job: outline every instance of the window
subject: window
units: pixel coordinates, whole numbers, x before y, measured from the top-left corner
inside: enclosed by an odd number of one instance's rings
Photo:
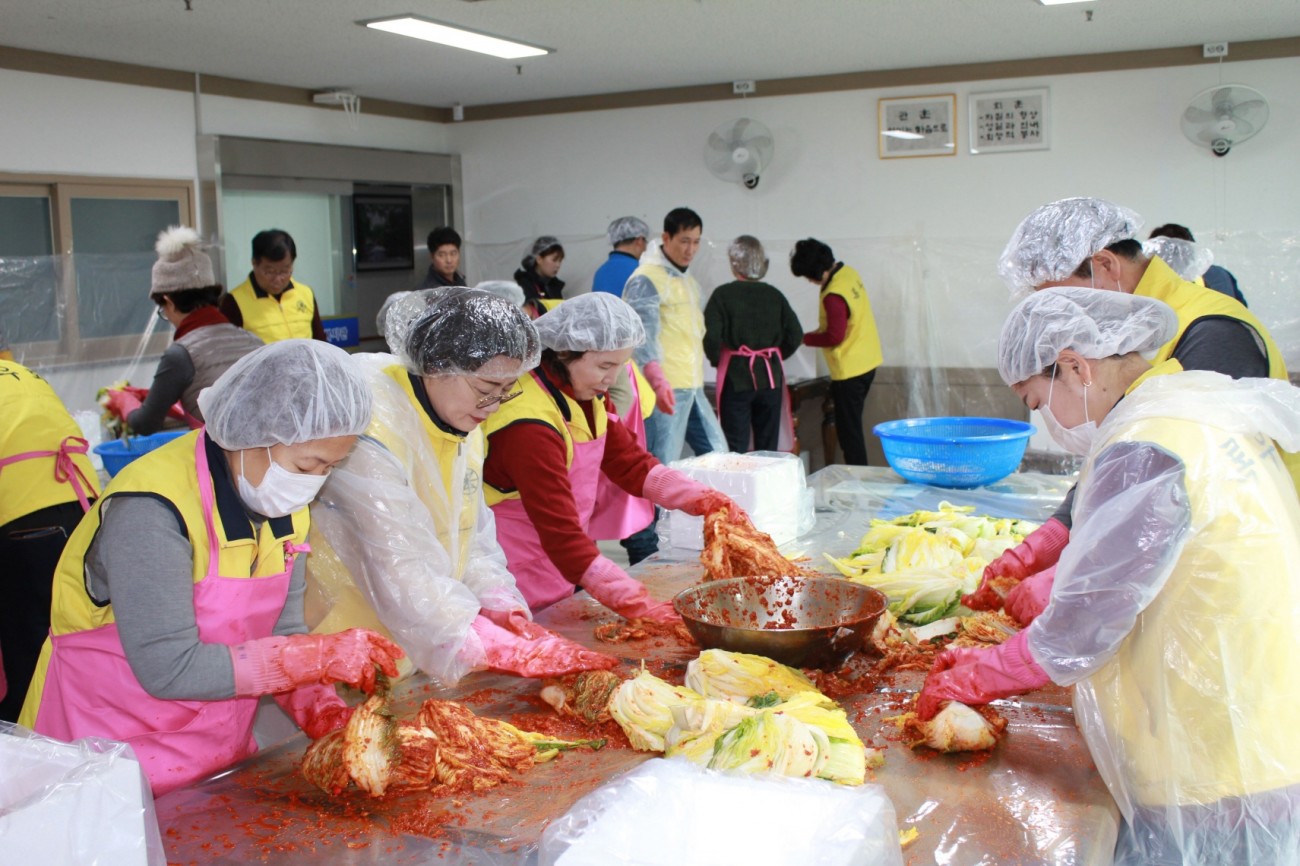
[[[192,224],[192,187],[189,181],[168,181],[0,175],[0,337],[21,361],[64,362],[104,361],[145,352],[160,353],[170,339],[169,329],[155,326],[154,305],[148,296],[156,236],[169,225]]]

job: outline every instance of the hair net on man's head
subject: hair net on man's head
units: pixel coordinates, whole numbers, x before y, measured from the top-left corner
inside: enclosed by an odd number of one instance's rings
[[[733,270],[743,278],[758,280],[764,277],[768,269],[769,261],[761,243],[757,238],[749,235],[741,235],[734,239],[728,247],[728,259]]]
[[[338,347],[312,339],[291,339],[268,344],[241,358],[197,397],[208,435],[222,448],[232,451],[283,444],[290,445],[320,439],[361,434],[371,422],[372,393],[354,359]]]
[[[525,296],[522,288],[515,281],[493,280],[479,282],[474,288],[485,291],[501,297],[521,308],[525,302]]]
[[[649,226],[642,220],[634,216],[625,216],[612,220],[607,229],[607,238],[611,247],[615,247],[622,243],[640,238],[648,240],[650,236]]]
[[[409,291],[400,291],[391,294],[386,297],[379,310],[376,317],[376,323],[378,334],[381,338],[386,335],[387,322],[386,323],[387,316],[392,306],[398,301],[410,293]]]
[[[1013,297],[1017,297],[1047,282],[1064,280],[1074,273],[1086,259],[1118,241],[1135,238],[1142,224],[1141,217],[1129,209],[1099,198],[1076,197],[1059,200],[1038,208],[1020,223],[1003,251],[998,267],[999,273],[1010,289]]]
[[[1057,287],[1037,292],[1024,299],[1009,315],[999,336],[999,372],[1008,386],[1023,382],[1054,364],[1063,349],[1072,349],[1087,359],[1099,359],[1135,352],[1150,354],[1172,338],[1177,329],[1177,317],[1172,308],[1160,300],[1125,293],[1080,287]]]
[[[536,330],[528,317],[519,307],[499,296],[483,290],[464,287],[444,287],[412,293],[425,296],[425,307],[405,325],[402,346],[394,345],[392,314],[389,320],[389,343],[408,371],[420,376],[445,376],[473,374],[504,378],[519,376],[536,366],[540,358],[540,346]]]
[[[1149,257],[1158,256],[1184,280],[1193,281],[1202,276],[1213,263],[1213,251],[1194,242],[1167,236],[1157,236],[1144,241],[1142,245],[1144,254]]]
[[[645,340],[645,332],[640,317],[632,307],[620,298],[606,292],[591,292],[567,300],[540,317],[534,323],[543,346],[556,351],[584,352],[589,351],[615,351],[640,346]]]

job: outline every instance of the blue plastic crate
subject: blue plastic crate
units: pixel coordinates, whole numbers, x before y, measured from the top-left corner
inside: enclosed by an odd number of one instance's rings
[[[873,430],[881,442],[885,456],[891,468],[908,481],[950,488],[967,489],[994,483],[1017,470],[1035,426],[1026,422],[997,418],[971,417],[936,417],[892,421],[876,425]]]
[[[93,451],[100,456],[110,477],[115,476],[123,467],[147,453],[191,431],[187,430],[169,430],[150,435],[131,437],[124,441],[117,439],[94,446]]]

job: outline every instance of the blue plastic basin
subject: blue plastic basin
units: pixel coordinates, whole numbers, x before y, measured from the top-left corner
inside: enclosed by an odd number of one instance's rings
[[[972,417],[936,417],[892,421],[876,425],[872,430],[880,439],[885,456],[891,468],[908,481],[950,488],[967,489],[994,483],[1016,470],[1021,461],[1029,439],[1036,428],[1027,422],[998,418]]]
[[[130,437],[126,440],[112,440],[93,447],[93,451],[100,456],[110,477],[114,476],[126,465],[145,454],[191,431],[187,430],[169,430],[150,435]]]

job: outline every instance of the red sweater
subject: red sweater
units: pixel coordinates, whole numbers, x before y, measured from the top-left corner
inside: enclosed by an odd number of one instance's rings
[[[566,450],[560,434],[547,424],[516,423],[491,434],[483,479],[498,489],[518,489],[526,514],[538,531],[543,548],[560,573],[574,584],[578,583],[589,566],[600,554],[596,544],[587,534],[579,521],[566,464]],[[659,462],[640,446],[632,432],[616,419],[610,417],[601,469],[603,474],[625,491],[636,496],[641,496],[646,476]],[[583,410],[588,431],[594,429],[594,411],[605,412],[605,400],[578,401]],[[572,398],[572,389],[540,368],[538,372]]]
[[[843,342],[846,334],[849,315],[847,304],[840,295],[827,295],[823,300],[827,323],[825,330],[806,333],[803,338],[803,344],[808,346],[828,348],[837,346]]]

